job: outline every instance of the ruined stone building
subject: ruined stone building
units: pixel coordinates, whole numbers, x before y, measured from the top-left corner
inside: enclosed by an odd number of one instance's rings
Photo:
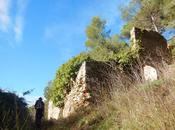
[[[55,107],[51,101],[49,102],[48,111],[48,119],[57,119],[62,116],[63,117],[67,117],[73,113],[81,107],[85,107],[91,104],[101,103],[101,97],[107,93],[110,93],[113,88],[121,88],[127,86],[127,84],[123,83],[123,79],[128,81],[128,83],[133,81],[136,76],[132,73],[133,78],[128,74],[124,71],[121,71],[117,66],[117,62],[103,62],[92,61],[88,62],[84,62],[80,68],[75,82],[74,86],[66,97],[64,105],[64,108],[59,108]],[[161,74],[161,67],[165,64],[170,63],[171,59],[170,58],[170,54],[167,45],[166,39],[157,32],[151,31],[141,30],[137,28],[133,28],[131,32],[131,48],[133,49],[137,47],[137,46],[141,47],[141,51],[139,52],[140,58],[141,66],[136,68],[139,69],[138,73],[142,79],[152,81],[157,79]]]

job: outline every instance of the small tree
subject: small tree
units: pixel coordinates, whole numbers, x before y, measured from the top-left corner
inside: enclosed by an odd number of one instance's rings
[[[98,46],[98,45],[102,45],[106,43],[106,39],[109,35],[109,31],[106,31],[105,28],[106,21],[102,20],[98,17],[93,17],[91,24],[88,26],[86,30],[87,40],[85,43],[86,47],[90,48],[94,48]]]

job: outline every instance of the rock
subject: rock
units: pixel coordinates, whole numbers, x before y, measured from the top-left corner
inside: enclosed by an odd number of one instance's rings
[[[156,69],[150,66],[146,65],[144,67],[144,76],[146,81],[153,81],[158,79],[158,77]]]

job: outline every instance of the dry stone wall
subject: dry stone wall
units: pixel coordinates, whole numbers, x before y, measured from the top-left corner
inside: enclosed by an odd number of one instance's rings
[[[90,61],[92,62],[84,62],[81,67],[78,74],[74,87],[71,90],[71,91],[66,97],[65,103],[63,111],[63,117],[67,117],[71,114],[75,112],[82,107],[85,107],[94,104],[100,103],[102,98],[101,98],[103,94],[109,93],[111,88],[112,88],[112,85],[117,85],[113,83],[116,81],[117,77],[119,74],[116,73],[117,71],[113,69],[110,63],[100,62]]]
[[[131,31],[131,36],[132,48],[135,49],[137,45],[138,46],[141,48],[140,55],[144,63],[145,64],[157,67],[162,65],[162,62],[169,63],[171,62],[171,57],[170,52],[168,48],[167,42],[165,38],[157,32],[153,31],[142,30],[138,28],[133,27],[133,29]]]
[[[162,76],[163,76],[163,68],[164,70],[167,66],[167,64],[171,64],[172,58],[170,52],[169,48],[168,50],[168,45],[166,39],[161,35],[157,32],[153,31],[142,30],[138,28],[134,27],[132,28],[130,35],[131,33],[131,37],[132,49],[135,49],[137,47],[139,47],[141,49],[139,53],[140,60],[143,65],[142,66],[141,71],[144,72],[140,74],[143,75],[143,79],[151,81],[157,79]]]
[[[114,88],[117,89],[127,87],[129,83],[133,83],[135,78],[140,77],[145,80],[152,81],[158,79],[159,75],[160,75],[160,71],[159,67],[162,67],[164,63],[170,63],[169,52],[167,48],[167,43],[163,36],[162,36],[156,32],[151,31],[141,30],[137,28],[133,28],[131,32],[132,49],[134,49],[138,46],[141,47],[141,51],[139,52],[141,63],[143,65],[134,66],[135,70],[130,69],[131,73],[120,69],[117,62],[98,62],[96,61],[84,62],[80,68],[75,82],[71,90],[67,95],[65,99],[63,110],[53,108],[52,103],[49,109],[49,119],[53,118],[58,119],[61,115],[65,118],[69,116],[79,110],[80,108],[95,104],[100,104],[104,96],[110,96]],[[128,81],[127,82],[122,81]]]
[[[86,79],[86,62],[84,62],[80,68],[80,69],[77,76],[76,80],[73,87],[71,89],[70,93],[66,96],[65,100],[65,104],[63,110],[63,117],[67,117],[71,114],[75,112],[78,108],[83,107],[85,107],[89,105],[89,102],[87,101],[90,97],[89,93],[85,90],[87,90]]]
[[[49,120],[52,119],[56,120],[62,117],[62,109],[55,106],[54,105],[52,101],[50,100],[48,104],[48,118]]]

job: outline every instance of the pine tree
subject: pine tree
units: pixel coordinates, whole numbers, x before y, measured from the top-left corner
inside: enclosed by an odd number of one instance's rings
[[[126,23],[123,28],[122,30],[122,34],[124,37],[128,37],[129,36],[129,32],[133,26],[138,27],[142,29],[152,30],[161,33],[165,32],[168,29],[174,29],[175,25],[175,20],[174,22],[175,16],[175,1],[173,0],[132,0],[129,4],[129,5],[123,8],[122,11],[122,17],[125,22],[126,20]]]

